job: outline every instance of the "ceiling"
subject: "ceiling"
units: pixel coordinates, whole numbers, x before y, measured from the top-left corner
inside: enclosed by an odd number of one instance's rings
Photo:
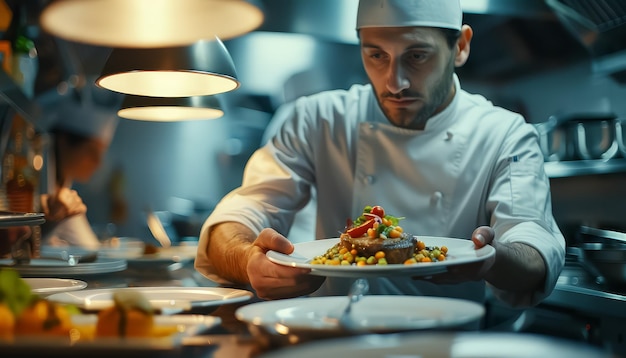
[[[366,81],[361,67],[354,23],[357,0],[253,0],[265,13],[264,23],[257,31],[225,42],[235,62],[242,86],[233,97],[237,105],[272,112],[277,105],[297,95],[321,89],[344,87],[350,82]],[[481,82],[501,83],[563,66],[589,57],[587,50],[562,24],[542,0],[515,0],[481,1],[489,6],[477,7],[475,1],[464,0],[464,21],[474,28],[474,37],[468,62],[457,71],[465,78]],[[61,83],[81,87],[93,87],[92,82],[98,75],[111,49],[59,40],[40,30],[38,26],[38,15],[51,0],[4,0],[18,12],[17,4],[23,4],[39,56],[39,71],[34,92],[39,95],[53,91]],[[119,104],[119,95],[93,88],[94,94],[102,104],[114,106]]]

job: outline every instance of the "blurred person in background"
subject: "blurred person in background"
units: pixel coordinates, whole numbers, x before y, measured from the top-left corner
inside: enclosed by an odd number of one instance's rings
[[[87,208],[77,191],[71,188],[73,182],[87,183],[99,168],[106,153],[115,131],[118,120],[116,114],[88,103],[83,103],[73,98],[64,100],[55,115],[49,131],[51,140],[46,164],[47,168],[41,198],[41,207],[47,221],[42,226],[42,244],[53,246],[78,246],[88,249],[97,249],[100,245],[98,238],[91,227],[86,216]]]

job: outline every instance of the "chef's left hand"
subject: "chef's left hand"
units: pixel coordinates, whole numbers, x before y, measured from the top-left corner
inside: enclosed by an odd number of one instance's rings
[[[483,279],[495,261],[495,255],[485,260],[463,264],[448,266],[447,272],[427,277],[414,277],[414,279],[420,279],[439,284],[453,284],[471,281],[477,281]],[[471,238],[476,249],[492,244],[495,236],[494,230],[488,226],[482,226],[475,229]]]

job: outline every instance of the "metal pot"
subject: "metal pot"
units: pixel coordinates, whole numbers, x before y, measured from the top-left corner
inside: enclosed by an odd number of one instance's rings
[[[626,118],[615,118],[616,140],[620,153],[622,157],[626,158]]]
[[[547,121],[535,124],[535,127],[539,135],[540,145],[545,161],[559,161],[571,159],[568,151],[566,133],[564,129],[559,126],[556,117],[552,116]]]
[[[575,116],[569,119],[567,124],[568,132],[572,139],[576,154],[578,158],[584,160],[595,160],[593,159],[607,160],[616,156],[619,150],[616,138],[615,115],[610,113],[594,113]]]

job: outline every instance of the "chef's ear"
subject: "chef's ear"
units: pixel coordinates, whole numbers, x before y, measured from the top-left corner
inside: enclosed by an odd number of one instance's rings
[[[473,32],[472,28],[468,25],[463,25],[461,30],[461,34],[457,44],[455,60],[455,66],[458,67],[463,66],[466,62],[469,56],[470,52],[470,43],[473,36]]]

